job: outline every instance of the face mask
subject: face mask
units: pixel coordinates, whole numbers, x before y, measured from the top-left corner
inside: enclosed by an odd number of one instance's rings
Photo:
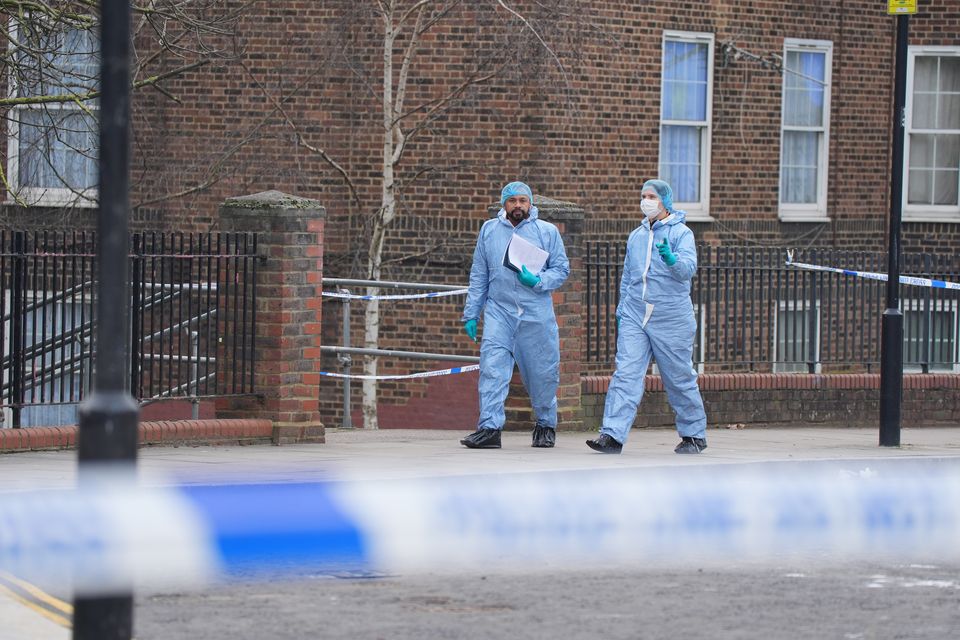
[[[642,199],[640,205],[641,210],[647,218],[652,218],[658,215],[660,211],[660,205],[658,200]]]

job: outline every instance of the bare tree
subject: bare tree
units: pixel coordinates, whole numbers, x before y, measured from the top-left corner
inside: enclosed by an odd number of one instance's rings
[[[402,192],[430,168],[400,174],[405,154],[414,139],[443,116],[462,106],[471,92],[494,78],[534,72],[535,61],[542,66],[544,60],[561,75],[560,88],[567,86],[565,68],[532,13],[526,14],[505,0],[365,0],[344,5],[343,23],[367,34],[375,26],[380,40],[378,59],[368,65],[369,41],[364,41],[355,57],[345,45],[342,59],[365,88],[370,101],[377,104],[379,138],[382,146],[377,165],[381,174],[378,203],[367,209],[348,170],[324,149],[306,139],[299,124],[283,113],[304,147],[319,155],[341,176],[351,192],[354,207],[371,212],[366,225],[367,237],[365,274],[368,279],[381,280],[387,230],[396,217]],[[473,39],[459,45],[463,58],[461,77],[436,83],[442,88],[432,96],[420,91],[415,105],[408,102],[413,81],[425,79],[417,66],[418,55],[430,48],[423,42],[444,28],[460,27],[457,37]],[[568,11],[578,2],[537,2],[524,2],[543,21],[569,21]],[[366,379],[362,386],[364,429],[378,429],[376,380]],[[380,308],[377,299],[365,306],[364,347],[377,348],[379,340]],[[376,357],[364,357],[364,374],[376,376],[378,361]],[[366,293],[376,295],[378,291],[370,287]]]
[[[0,166],[0,182],[11,200],[22,206],[51,206],[67,208],[95,203],[99,83],[99,0],[0,0],[0,17],[5,26],[6,46],[0,49],[0,74],[8,89],[0,105],[8,132],[7,156]],[[167,80],[191,73],[213,60],[237,57],[236,20],[255,2],[231,2],[227,0],[135,0],[132,5],[134,53],[131,72],[133,90],[149,88],[178,103],[180,99],[165,87]]]

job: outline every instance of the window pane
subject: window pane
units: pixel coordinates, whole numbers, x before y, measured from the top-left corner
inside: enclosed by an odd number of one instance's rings
[[[942,129],[960,129],[960,93],[951,94],[949,93],[942,93],[939,97],[938,109],[937,128]]]
[[[932,204],[933,184],[933,171],[929,170],[918,170],[910,169],[908,176],[908,204]]]
[[[915,92],[912,108],[912,125],[916,128],[931,129],[936,128],[937,112],[937,97],[935,93],[921,93]]]
[[[960,168],[960,134],[956,135],[935,135],[935,155],[936,167],[942,169],[955,169]]]
[[[938,73],[938,58],[934,56],[918,56],[915,58],[914,79],[914,90],[923,91],[936,91],[938,81],[937,77]]]
[[[819,150],[819,132],[810,132],[784,131],[781,165],[781,200],[785,203],[817,203],[817,185]]]
[[[912,134],[910,137],[910,168],[932,168],[934,165],[934,140],[935,136],[926,134]]]
[[[960,57],[954,56],[945,56],[940,59],[939,90],[942,92],[960,92]]]
[[[935,135],[934,140],[934,149],[935,169],[933,180],[933,204],[942,205],[957,205],[958,184],[957,180],[960,173],[960,135]]]
[[[18,79],[18,93],[22,96],[59,95],[83,93],[98,88],[99,62],[96,35],[93,31],[37,29],[37,22],[28,25],[22,24],[17,27],[17,40],[22,46],[17,49],[18,67],[24,72]]]
[[[710,47],[704,43],[668,41],[664,42],[663,97],[663,119],[702,121],[706,119],[707,72],[707,55]]]
[[[83,111],[58,111],[20,110],[19,184],[24,187],[89,189],[96,186],[97,176],[97,152],[98,135],[96,122]]]
[[[825,91],[824,87],[826,54],[822,52],[787,51],[786,70],[784,76],[784,124],[795,126],[821,126],[823,122]]]
[[[670,125],[662,127],[660,151],[660,176],[672,186],[675,202],[698,202],[700,198],[700,157],[701,131],[699,127]]]
[[[958,177],[960,171],[934,171],[934,189],[933,187],[934,200],[933,204],[940,205],[958,205]]]

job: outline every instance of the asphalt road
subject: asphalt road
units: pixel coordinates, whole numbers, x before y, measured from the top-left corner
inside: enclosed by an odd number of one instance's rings
[[[843,566],[797,561],[775,566],[736,566],[649,572],[578,572],[553,571],[519,575],[431,575],[352,578],[317,576],[293,582],[249,584],[199,593],[157,594],[137,598],[136,637],[140,640],[180,638],[203,639],[264,639],[340,638],[410,640],[457,638],[486,639],[604,638],[695,639],[929,639],[946,640],[960,637],[960,565],[847,564]]]

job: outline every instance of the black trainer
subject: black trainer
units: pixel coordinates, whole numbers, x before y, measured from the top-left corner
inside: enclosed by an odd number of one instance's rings
[[[681,441],[675,449],[675,453],[682,454],[698,454],[707,447],[706,439],[689,437],[682,437]]]
[[[460,441],[461,444],[469,448],[479,448],[484,449],[501,448],[501,434],[500,430],[494,429],[479,429]]]
[[[622,450],[622,444],[607,434],[601,434],[596,440],[587,440],[586,443],[589,447],[595,451],[608,454],[619,454]]]
[[[533,429],[532,438],[532,447],[537,448],[551,448],[555,446],[556,433],[554,428],[553,428],[537,423]]]

